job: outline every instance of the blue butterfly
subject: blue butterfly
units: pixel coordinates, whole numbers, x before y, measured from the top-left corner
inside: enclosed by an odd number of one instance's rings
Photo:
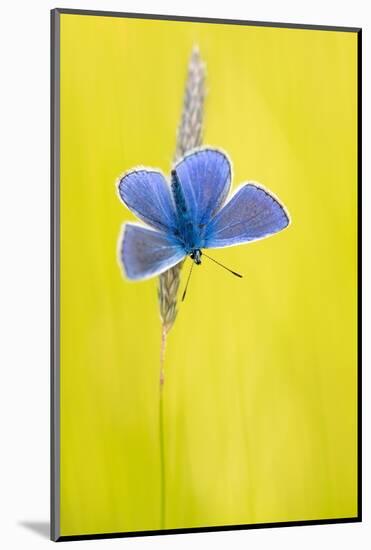
[[[229,247],[264,238],[286,228],[290,222],[289,216],[285,208],[269,191],[254,183],[243,184],[226,203],[231,185],[231,164],[226,154],[215,148],[205,147],[194,150],[182,158],[172,169],[170,187],[161,171],[148,168],[137,168],[124,174],[118,184],[119,195],[126,207],[150,227],[135,223],[125,223],[119,243],[119,256],[127,278],[134,280],[142,280],[159,275],[189,256],[195,264],[201,264],[202,249]]]

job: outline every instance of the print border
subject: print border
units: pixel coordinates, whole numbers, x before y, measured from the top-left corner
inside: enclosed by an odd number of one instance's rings
[[[361,325],[362,313],[362,156],[362,28],[350,27],[300,24],[179,16],[56,8],[51,11],[51,187],[51,234],[50,238],[51,270],[50,288],[51,292],[51,422],[50,426],[51,444],[51,474],[50,539],[57,542],[79,540],[101,539],[188,533],[226,531],[279,527],[302,526],[362,522],[362,355],[362,329]],[[358,335],[357,340],[357,515],[353,517],[251,524],[212,526],[189,528],[71,535],[65,536],[60,534],[60,17],[63,14],[173,21],[252,26],[357,33],[357,208],[358,212],[357,225],[357,277],[358,281],[357,296]]]

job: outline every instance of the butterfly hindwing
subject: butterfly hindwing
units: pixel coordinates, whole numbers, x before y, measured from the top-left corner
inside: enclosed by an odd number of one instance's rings
[[[241,187],[228,202],[211,221],[208,225],[205,236],[205,248],[218,248],[236,245],[263,238],[273,234],[285,228],[289,223],[289,218],[285,209],[281,203],[266,190],[259,185],[248,183]]]
[[[157,229],[165,231],[173,230],[176,225],[176,216],[170,189],[162,173],[159,171],[148,169],[136,169],[126,174],[120,179],[118,187],[119,195],[126,206],[139,218],[146,223]]]
[[[171,236],[164,233],[147,228],[138,224],[126,223],[119,244],[119,256],[127,277],[133,280],[139,280],[148,278],[160,274],[176,264],[185,257],[185,253],[183,249]]]

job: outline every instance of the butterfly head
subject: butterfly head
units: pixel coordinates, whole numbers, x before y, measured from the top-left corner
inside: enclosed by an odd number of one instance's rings
[[[202,252],[200,249],[195,249],[190,253],[190,257],[194,262],[195,264],[199,265],[201,264],[201,260]]]

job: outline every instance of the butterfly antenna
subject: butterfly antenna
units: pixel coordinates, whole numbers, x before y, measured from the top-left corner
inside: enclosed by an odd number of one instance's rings
[[[182,300],[181,301],[183,302],[185,298],[189,283],[193,268],[194,264],[193,260],[192,263],[187,280],[185,288],[182,296]]]
[[[211,260],[215,263],[231,273],[236,276],[240,278],[244,277],[240,274],[232,270],[219,262],[213,258],[207,255],[203,252],[202,251],[202,255]]]

